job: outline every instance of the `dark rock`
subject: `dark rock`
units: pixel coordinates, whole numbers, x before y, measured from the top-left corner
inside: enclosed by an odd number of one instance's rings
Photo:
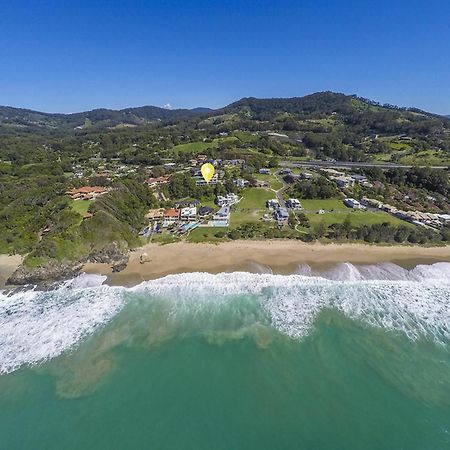
[[[80,262],[51,260],[44,265],[37,267],[29,268],[23,265],[18,268],[7,280],[7,284],[14,285],[41,284],[45,284],[74,277],[79,273],[82,267],[83,263]]]
[[[125,266],[128,262],[129,256],[129,252],[127,248],[120,245],[116,242],[111,242],[102,248],[91,253],[88,258],[89,262],[97,263],[101,263],[112,264],[113,266],[118,265],[125,263]]]

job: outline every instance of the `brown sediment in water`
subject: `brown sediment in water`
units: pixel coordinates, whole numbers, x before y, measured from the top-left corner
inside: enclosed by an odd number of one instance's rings
[[[360,244],[310,244],[296,241],[280,240],[268,241],[236,241],[217,244],[205,244],[178,243],[166,245],[149,244],[132,252],[129,263],[121,273],[112,273],[110,266],[103,264],[86,264],[83,269],[86,273],[108,275],[108,284],[130,286],[146,280],[159,278],[170,274],[194,272],[202,272],[215,273],[236,271],[259,272],[271,272],[281,274],[295,273],[300,265],[307,264],[318,271],[339,263],[349,262],[355,264],[375,264],[383,262],[392,262],[406,268],[411,268],[418,264],[428,264],[441,261],[450,262],[450,247],[390,246],[380,246]],[[141,265],[140,257],[145,252],[150,260]]]

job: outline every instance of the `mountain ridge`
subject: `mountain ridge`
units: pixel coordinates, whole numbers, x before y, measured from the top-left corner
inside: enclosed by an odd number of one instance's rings
[[[338,114],[350,116],[363,111],[396,111],[421,115],[428,118],[435,118],[447,121],[450,117],[440,115],[410,107],[400,107],[389,104],[383,104],[354,95],[326,91],[311,94],[300,97],[276,98],[266,98],[244,97],[221,108],[215,109],[200,107],[189,109],[184,108],[170,109],[150,105],[118,109],[98,108],[86,111],[71,113],[52,113],[8,106],[0,106],[0,127],[4,129],[23,130],[29,131],[46,129],[50,130],[65,129],[83,130],[91,127],[100,128],[112,128],[120,126],[140,126],[162,121],[166,122],[194,119],[199,117],[216,116],[223,114],[246,113],[253,118],[264,120],[283,113],[312,117],[323,115]]]

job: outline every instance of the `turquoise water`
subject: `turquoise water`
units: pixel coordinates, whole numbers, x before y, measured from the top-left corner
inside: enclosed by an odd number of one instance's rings
[[[419,267],[409,272],[392,265],[365,267],[341,266],[321,276],[284,276],[245,274],[187,274],[168,277],[130,289],[99,286],[101,279],[87,276],[49,293],[28,292],[0,298],[0,448],[11,449],[337,449],[450,449],[450,263]]]

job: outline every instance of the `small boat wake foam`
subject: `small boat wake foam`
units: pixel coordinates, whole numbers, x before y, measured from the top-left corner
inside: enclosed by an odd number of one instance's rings
[[[125,318],[128,329],[148,315],[147,327],[165,320],[175,331],[183,329],[183,333],[200,332],[204,329],[218,332],[225,327],[247,328],[256,325],[272,327],[291,338],[301,338],[308,333],[318,313],[325,308],[334,308],[351,318],[363,321],[369,325],[402,332],[412,339],[423,336],[445,345],[450,341],[450,263],[437,263],[432,265],[420,265],[409,271],[393,264],[358,266],[343,263],[324,273],[316,273],[307,266],[301,266],[297,274],[284,276],[265,273],[247,273],[239,272],[218,274],[194,273],[171,275],[130,288],[108,286],[103,284],[105,277],[92,275],[82,275],[61,285],[53,291],[42,292],[31,290],[8,295],[0,292],[0,373],[8,373],[24,365],[37,364],[66,352],[109,322],[126,306],[127,312]]]

